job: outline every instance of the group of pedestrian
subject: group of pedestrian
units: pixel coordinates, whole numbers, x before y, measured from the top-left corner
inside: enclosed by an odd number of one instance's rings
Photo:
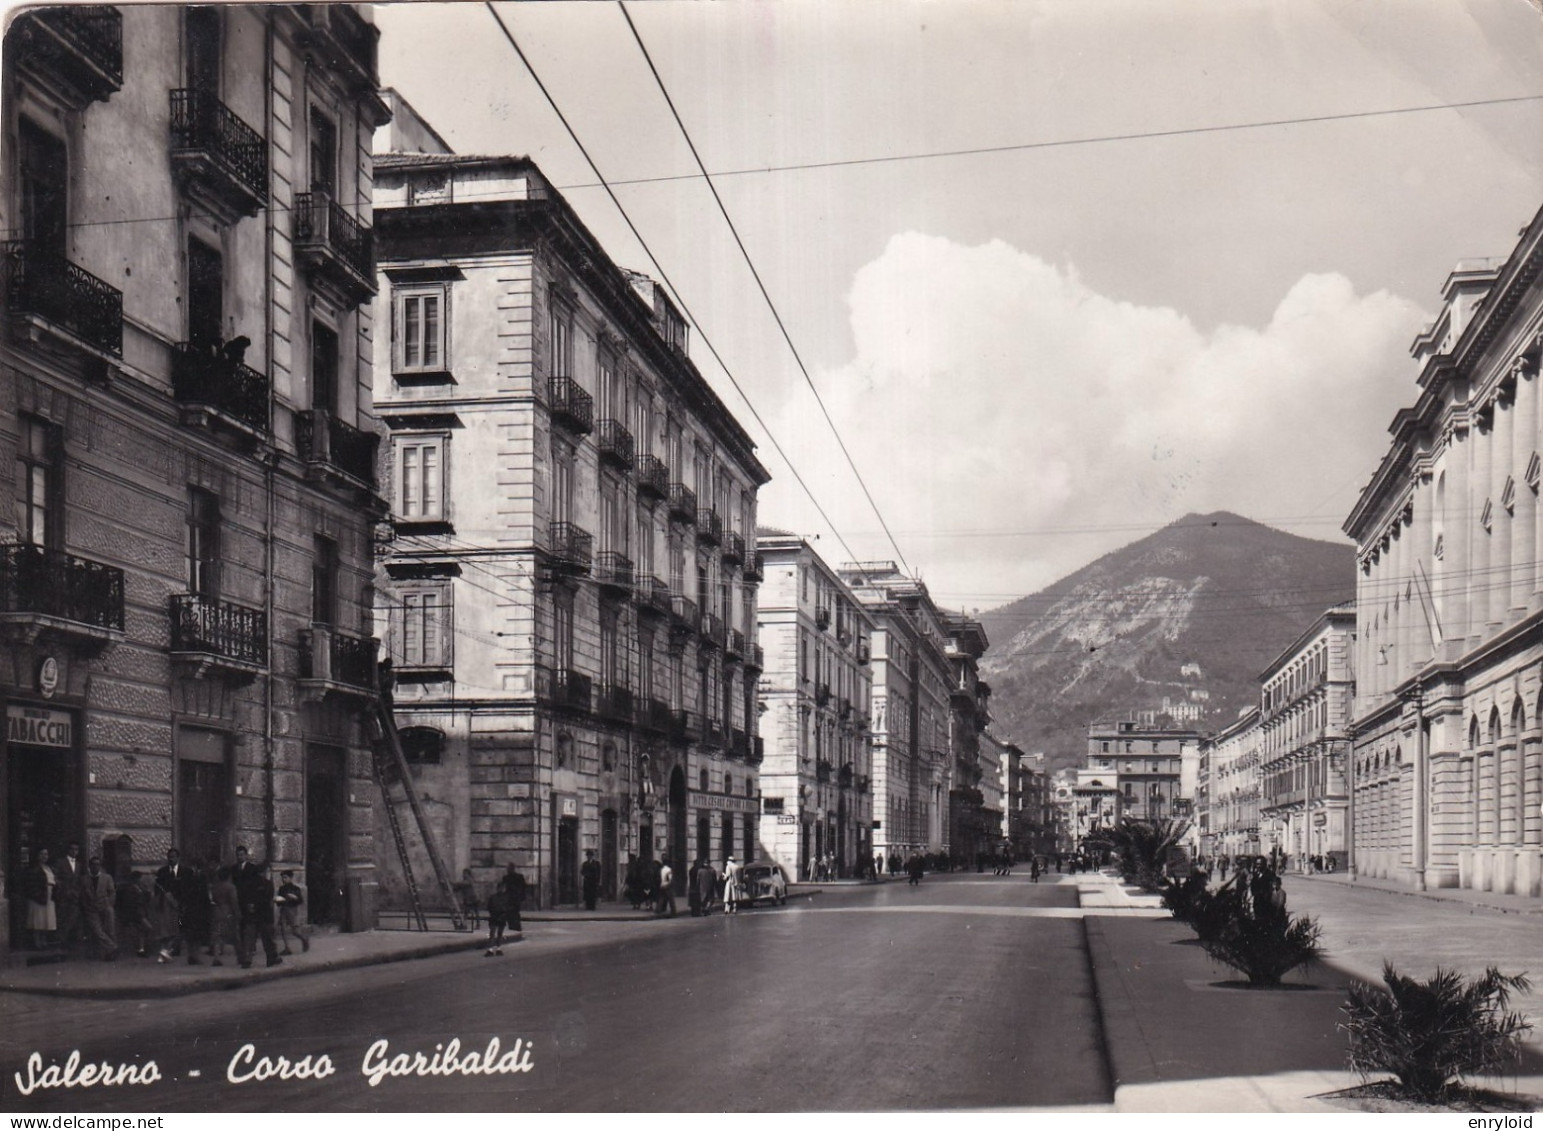
[[[721,870],[704,857],[697,857],[688,871],[688,893],[690,913],[694,916],[706,916],[711,914],[715,903],[720,905],[725,914],[737,914],[740,904],[748,897],[745,888],[743,867],[731,853],[726,859]]]
[[[278,887],[271,882],[268,863],[251,861],[247,848],[238,845],[232,865],[206,867],[198,860],[184,861],[177,848],[168,849],[166,861],[153,875],[132,869],[120,885],[103,867],[100,856],[91,856],[81,868],[78,843],[71,842],[57,864],[43,848],[24,871],[22,888],[28,905],[26,923],[34,949],[58,948],[69,954],[84,940],[96,958],[113,962],[123,949],[164,964],[185,953],[188,965],[200,965],[200,951],[221,967],[228,943],[242,967],[251,967],[257,945],[261,943],[268,967],[280,965],[284,956],[292,954],[291,938],[308,952],[311,939],[301,913],[305,897],[291,870],[282,871]]]

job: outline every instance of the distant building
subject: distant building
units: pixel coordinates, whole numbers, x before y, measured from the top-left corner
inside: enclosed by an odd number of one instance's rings
[[[1201,852],[1210,857],[1260,854],[1265,851],[1260,838],[1260,710],[1256,703],[1241,712],[1232,723],[1201,742],[1201,761],[1207,782],[1205,811],[1196,815],[1201,823]]]
[[[758,633],[766,658],[758,689],[765,712],[760,724],[766,752],[760,778],[763,802],[759,833],[767,852],[794,878],[810,877],[812,862],[829,855],[840,877],[860,873],[873,856],[873,764],[871,740],[873,620],[808,541],[786,531],[760,528],[756,543],[764,579],[758,607]]]
[[[1188,819],[1193,815],[1193,797],[1197,777],[1199,732],[1144,725],[1133,721],[1094,724],[1088,728],[1087,768],[1114,775],[1120,795],[1120,816],[1143,820]]]
[[[1542,210],[1530,220],[1508,260],[1459,264],[1445,282],[1443,311],[1411,346],[1420,369],[1416,402],[1394,416],[1391,446],[1343,527],[1357,545],[1358,648],[1353,765],[1354,861],[1359,871],[1421,887],[1459,887],[1536,896],[1543,894],[1543,507],[1539,493],[1543,436],[1539,320],[1543,313],[1543,216]]]
[[[979,854],[993,851],[999,834],[1000,808],[992,809],[987,800],[989,768],[983,763],[980,736],[990,722],[989,701],[991,686],[979,676],[979,662],[989,644],[984,628],[977,620],[961,614],[945,614],[943,620],[947,636],[945,648],[950,674],[949,748],[950,752],[947,843],[951,854],[968,863],[974,862]]]

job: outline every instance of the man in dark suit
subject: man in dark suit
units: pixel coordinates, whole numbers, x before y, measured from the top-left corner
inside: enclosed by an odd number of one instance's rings
[[[251,865],[250,877],[242,887],[238,887],[238,895],[243,952],[237,953],[242,967],[250,967],[255,953],[256,942],[261,939],[268,968],[282,964],[282,959],[278,953],[274,934],[275,888],[268,876],[268,866],[265,862]]]
[[[80,851],[78,842],[70,841],[67,846],[65,853],[54,865],[56,884],[54,896],[57,912],[57,926],[60,949],[70,950],[83,935],[80,891],[85,875],[85,870],[79,855]]]
[[[235,862],[230,871],[230,879],[237,892],[238,907],[244,908],[248,900],[247,888],[258,879],[257,865],[251,861],[247,847],[238,845],[235,850]],[[235,946],[238,962],[244,967],[250,966],[253,958],[253,951],[245,930],[246,918],[244,910],[239,917]]]
[[[160,939],[160,951],[158,962],[164,963],[181,953],[183,942],[180,925],[180,909],[184,876],[179,851],[175,848],[170,848],[167,853],[166,862],[156,873],[155,884],[155,911]]]
[[[595,911],[599,894],[601,877],[601,866],[594,856],[593,850],[586,850],[586,858],[580,869],[583,899],[586,910]]]
[[[522,933],[521,910],[526,891],[526,881],[513,862],[507,863],[506,872],[499,883],[506,897],[505,918],[508,929],[515,933]]]

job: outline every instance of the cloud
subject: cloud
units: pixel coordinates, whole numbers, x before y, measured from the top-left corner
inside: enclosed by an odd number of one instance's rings
[[[1081,282],[1074,268],[1056,266],[997,240],[971,247],[930,235],[904,232],[855,275],[848,300],[856,354],[847,365],[814,377],[905,556],[937,592],[982,609],[1041,587],[1096,556],[1184,513],[1225,509],[1321,538],[1338,538],[1340,522],[1386,447],[1388,420],[1415,392],[1407,345],[1427,316],[1415,305],[1386,291],[1362,296],[1339,274],[1306,274],[1288,289],[1265,327],[1223,325],[1204,333],[1178,310],[1132,304],[1097,293]],[[892,558],[875,520],[807,394],[790,404],[774,427],[856,556]],[[765,520],[816,531],[821,523],[785,474],[762,495]],[[842,560],[847,551],[824,544],[827,559]]]

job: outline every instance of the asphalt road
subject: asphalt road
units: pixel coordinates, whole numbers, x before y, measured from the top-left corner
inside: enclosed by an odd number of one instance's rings
[[[826,891],[783,907],[681,922],[609,944],[538,955],[510,945],[501,959],[470,953],[300,978],[249,989],[146,1002],[62,1001],[7,997],[0,1056],[5,1072],[0,1107],[22,1111],[847,1110],[1098,1105],[1111,1100],[1075,885],[969,874]],[[64,1063],[73,1048],[88,1062],[155,1064],[162,1079],[149,1084],[42,1088],[22,1096],[12,1075],[36,1052],[43,1066]],[[432,1065],[454,1039],[481,1058],[495,1036],[506,1073],[367,1077],[366,1068],[413,1067],[413,1052]],[[290,1078],[228,1080],[252,1076],[286,1059]]]

